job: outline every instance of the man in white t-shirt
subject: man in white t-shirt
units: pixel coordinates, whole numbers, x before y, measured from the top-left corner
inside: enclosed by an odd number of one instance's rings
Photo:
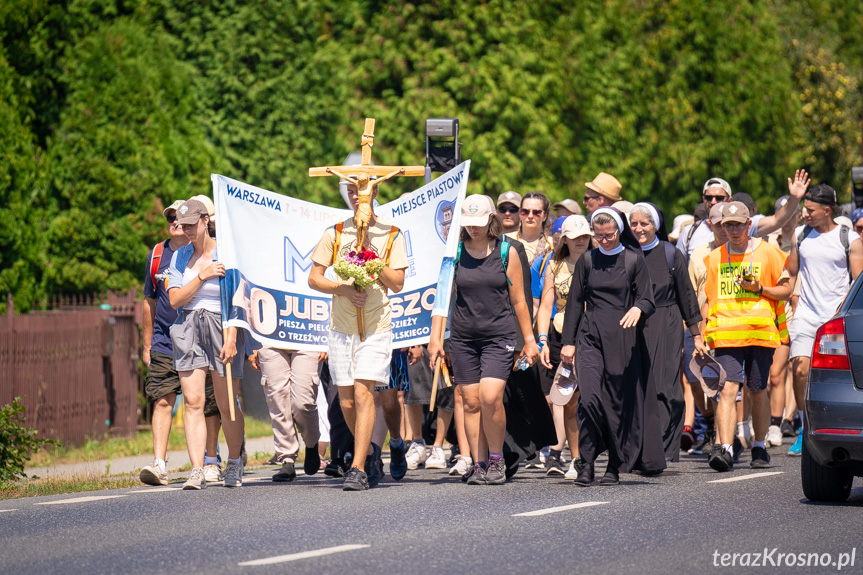
[[[768,216],[757,214],[752,216],[749,232],[750,237],[765,237],[771,233],[780,229],[783,224],[796,213],[805,188],[801,188],[790,194],[788,200],[775,214]],[[696,247],[713,241],[713,234],[703,219],[682,228],[676,246],[686,257],[688,261]],[[708,213],[713,205],[720,202],[732,202],[732,191],[728,182],[720,178],[711,178],[703,185],[703,196],[705,207]],[[746,204],[751,213],[755,212],[751,197],[747,194],[738,194],[739,200]]]
[[[835,190],[826,184],[820,184],[805,192],[803,213],[806,226],[797,229],[788,265],[792,278],[796,273],[800,286],[800,293],[797,307],[789,327],[795,396],[801,419],[805,385],[808,375],[816,330],[833,315],[841,304],[849,289],[851,283],[863,269],[863,242],[858,235],[846,227],[838,225],[833,219],[839,214]],[[789,451],[789,455],[801,455],[803,431]],[[802,184],[804,188],[809,183],[807,178]]]

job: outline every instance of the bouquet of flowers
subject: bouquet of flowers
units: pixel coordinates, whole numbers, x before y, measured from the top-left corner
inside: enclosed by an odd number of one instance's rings
[[[354,277],[353,287],[360,292],[374,283],[380,276],[381,272],[385,266],[385,262],[370,250],[360,249],[348,253],[344,259],[338,259],[334,266],[334,270],[344,281]],[[360,339],[364,341],[365,335],[363,311],[359,309],[357,315],[357,322]]]
[[[334,270],[341,278],[347,280],[354,277],[354,285],[359,291],[371,285],[378,279],[381,272],[385,265],[384,261],[378,257],[375,253],[370,250],[362,249],[360,251],[350,251],[344,259],[339,259],[334,266]]]

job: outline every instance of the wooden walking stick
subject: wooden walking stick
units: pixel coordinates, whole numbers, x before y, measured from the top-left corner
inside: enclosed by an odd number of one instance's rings
[[[431,413],[434,409],[436,401],[436,397],[442,370],[447,371],[443,358],[437,357],[435,364],[431,397],[429,406],[429,410]],[[444,317],[441,325],[441,340],[443,341],[446,331],[447,317]]]
[[[235,410],[232,377],[232,362],[230,361],[225,363],[227,386],[230,407],[229,409],[231,422],[235,421]],[[229,328],[225,327],[223,329],[223,346],[226,339],[227,341]]]

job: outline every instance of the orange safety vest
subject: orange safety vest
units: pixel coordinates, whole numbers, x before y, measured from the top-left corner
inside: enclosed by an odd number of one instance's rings
[[[736,282],[737,278],[751,270],[761,285],[776,286],[785,266],[787,256],[780,250],[764,241],[760,241],[749,254],[729,254],[727,243],[712,251],[704,260],[707,268],[705,290],[708,300],[708,315],[704,341],[712,348],[758,346],[775,348],[788,341],[784,302],[772,300],[750,291],[743,290]]]

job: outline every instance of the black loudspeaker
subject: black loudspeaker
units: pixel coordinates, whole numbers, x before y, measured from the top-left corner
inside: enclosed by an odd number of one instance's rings
[[[447,172],[460,164],[460,146],[458,138],[459,126],[458,118],[428,118],[426,122],[426,160],[427,172]]]

